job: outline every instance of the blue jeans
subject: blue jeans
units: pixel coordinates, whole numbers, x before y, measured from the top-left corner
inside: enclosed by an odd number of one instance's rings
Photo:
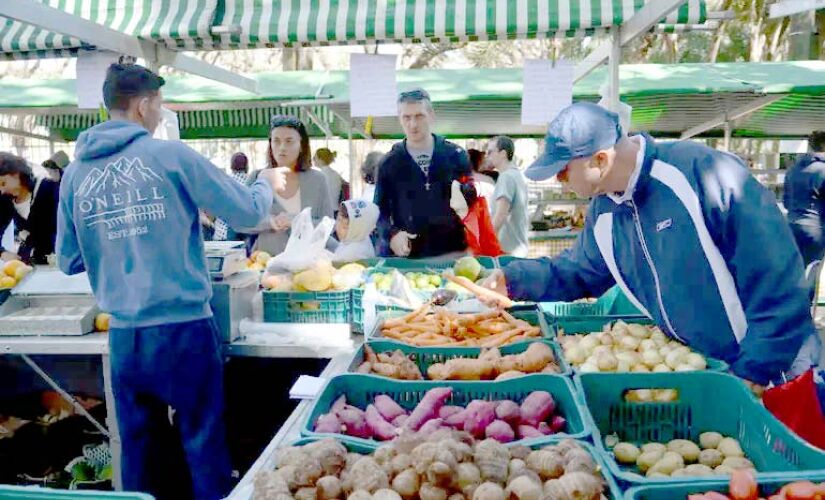
[[[173,408],[192,482],[194,495],[197,500],[222,499],[231,489],[231,469],[224,428],[223,368],[219,333],[213,318],[183,323],[125,329],[113,328],[110,332],[110,345],[113,391],[122,446],[122,477],[124,490],[154,493],[162,489],[153,478],[153,472],[164,444],[158,441],[159,429],[169,425],[167,407]]]

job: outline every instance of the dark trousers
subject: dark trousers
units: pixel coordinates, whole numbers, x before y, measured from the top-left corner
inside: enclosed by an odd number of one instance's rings
[[[159,441],[170,434],[162,430],[169,427],[168,406],[175,410],[174,418],[189,469],[194,496],[198,500],[222,499],[231,489],[231,469],[224,427],[223,370],[219,332],[213,318],[189,322],[140,328],[112,329],[110,335],[112,383],[122,447],[122,477],[124,490],[147,492],[162,498],[165,485],[159,484],[156,465],[162,461],[164,451],[169,445]]]

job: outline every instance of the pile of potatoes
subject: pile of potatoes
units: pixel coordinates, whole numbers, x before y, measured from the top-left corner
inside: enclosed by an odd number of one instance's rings
[[[565,359],[579,371],[583,373],[598,372],[673,372],[703,370],[707,367],[706,359],[686,346],[674,340],[670,340],[658,327],[617,321],[611,325],[605,325],[604,331],[591,333],[584,335],[566,335],[560,332],[559,341],[564,350]]]
[[[613,453],[618,463],[626,465],[634,465],[649,478],[668,477],[730,475],[734,470],[743,469],[755,471],[755,466],[745,455],[738,441],[730,437],[725,437],[717,432],[705,432],[699,435],[699,444],[686,439],[676,439],[665,444],[652,442],[645,444],[640,448],[631,443],[621,442],[615,445]]]

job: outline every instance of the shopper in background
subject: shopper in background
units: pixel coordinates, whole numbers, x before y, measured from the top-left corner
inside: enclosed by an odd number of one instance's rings
[[[819,362],[820,341],[811,319],[802,262],[773,194],[754,178],[739,158],[690,141],[656,143],[649,135],[624,136],[617,114],[590,103],[576,103],[562,111],[549,127],[542,156],[525,172],[534,181],[556,176],[579,196],[592,199],[584,229],[572,248],[555,258],[517,261],[492,274],[486,286],[517,299],[540,301],[566,301],[599,296],[616,283],[641,313],[652,318],[665,333],[705,355],[727,361],[731,370],[758,392],[771,383],[780,386],[794,377],[809,381],[803,399],[796,394],[782,405],[768,404],[777,389],[765,391],[766,406],[773,411],[778,407],[814,415],[817,404],[811,368]],[[791,418],[783,421],[811,442],[825,443],[825,421],[812,430],[797,426]]]
[[[243,152],[238,152],[233,154],[230,160],[230,177],[242,185],[247,185],[249,165],[248,158]],[[245,236],[235,231],[222,219],[216,219],[214,226],[214,235],[213,239],[216,241],[230,241],[243,240]]]
[[[313,158],[313,163],[315,167],[323,173],[327,183],[327,187],[331,205],[336,211],[341,202],[348,198],[348,185],[343,179],[340,174],[331,167],[337,157],[337,153],[327,148],[319,148],[316,152]]]
[[[810,292],[811,300],[815,300],[815,295],[825,249],[825,131],[817,131],[812,133],[808,140],[809,154],[804,155],[785,175],[783,202],[794,238],[802,256]]]
[[[70,162],[68,155],[63,151],[57,151],[48,159],[43,162],[42,165],[46,170],[50,179],[60,182],[64,170]]]
[[[463,252],[467,249],[463,224],[450,205],[452,181],[472,174],[466,151],[432,132],[435,116],[429,95],[422,89],[401,93],[398,100],[399,119],[406,139],[395,144],[379,166],[375,197],[380,213],[378,228],[378,247],[380,255],[419,258]]]
[[[384,153],[374,151],[369,153],[368,153],[361,167],[361,173],[364,184],[363,192],[360,198],[367,201],[373,202],[375,197],[375,187],[378,171],[378,167],[384,156]]]
[[[47,264],[49,255],[54,254],[57,228],[57,214],[60,184],[57,180],[36,177],[25,160],[10,153],[1,152],[0,157],[0,220],[0,234],[5,233],[6,229],[13,220],[16,231],[16,239],[18,246],[16,253],[13,249],[3,249],[2,255],[3,260],[19,259],[30,264]]]
[[[113,392],[122,447],[122,482],[125,490],[152,493],[157,499],[170,485],[163,480],[166,451],[171,406],[189,467],[194,499],[208,500],[226,497],[231,486],[231,468],[224,429],[223,369],[220,336],[209,304],[212,292],[199,223],[199,207],[226,220],[231,225],[254,225],[269,213],[276,176],[274,170],[262,172],[258,181],[248,188],[230,179],[224,172],[181,142],[158,140],[151,137],[161,118],[163,78],[139,65],[112,64],[103,85],[103,95],[110,119],[83,132],[77,140],[76,159],[66,170],[60,188],[57,248],[59,268],[70,275],[86,271],[98,306],[112,315],[109,343]]]
[[[492,197],[493,201],[493,224],[502,249],[505,253],[518,257],[527,257],[529,245],[528,236],[529,225],[527,184],[522,173],[513,162],[515,149],[514,142],[507,136],[498,136],[490,140],[487,145],[486,160],[487,164],[494,168],[499,174]]]
[[[274,116],[271,121],[267,156],[268,166],[260,172],[272,170],[276,181],[270,217],[253,227],[234,227],[240,232],[258,235],[253,249],[260,251],[264,251],[274,256],[283,252],[289,238],[292,221],[304,208],[311,207],[313,223],[317,224],[324,217],[333,217],[334,206],[330,204],[326,178],[323,173],[311,168],[312,155],[307,131],[301,120],[288,116]]]
[[[376,226],[379,214],[377,206],[373,203],[362,199],[344,201],[340,206],[336,217],[335,234],[339,242],[333,254],[333,262],[340,263],[347,263],[375,257],[375,252],[371,236]]]
[[[494,200],[493,195],[495,188],[495,180],[487,173],[482,171],[485,164],[485,153],[475,149],[468,149],[467,151],[473,173],[472,175],[476,191],[479,196],[485,199],[485,203],[492,214]]]

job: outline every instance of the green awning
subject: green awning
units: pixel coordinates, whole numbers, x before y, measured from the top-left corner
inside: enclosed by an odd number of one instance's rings
[[[579,35],[621,24],[651,0],[282,0],[74,0],[37,0],[130,35],[163,43],[170,48],[188,50],[196,48],[215,49],[287,46],[297,44],[317,45],[373,42],[460,40],[485,40]],[[0,59],[69,55],[87,47],[82,41],[0,17]],[[689,0],[661,22],[669,24],[699,24],[706,20],[706,0]],[[226,27],[231,34],[213,36],[210,29],[216,26]]]
[[[623,65],[620,72],[622,100],[633,106],[632,129],[648,131],[661,136],[677,136],[685,130],[768,95],[778,95],[782,98],[751,115],[734,122],[734,135],[757,137],[800,137],[825,126],[825,61],[798,62],[650,65]],[[312,135],[323,136],[323,130],[313,123],[311,113],[336,135],[346,136],[349,119],[348,73],[342,72],[272,72],[255,75],[261,94],[255,95],[198,77],[169,77],[163,91],[168,106],[179,113],[183,138],[239,137],[266,137],[270,115],[278,113],[298,116],[309,126]],[[544,128],[523,126],[520,122],[522,74],[520,69],[503,69],[413,70],[397,72],[399,90],[421,86],[430,92],[437,112],[437,132],[452,137],[466,137],[505,134],[516,136],[539,136]],[[76,109],[75,80],[44,80],[36,82],[7,78],[0,80],[0,114],[36,115],[37,123],[68,139],[97,122],[96,112]],[[573,95],[576,100],[598,100],[606,69],[601,68],[576,84]],[[377,137],[396,137],[400,132],[397,119],[390,117],[374,119],[373,133]],[[722,130],[718,128],[703,135],[718,135]]]

